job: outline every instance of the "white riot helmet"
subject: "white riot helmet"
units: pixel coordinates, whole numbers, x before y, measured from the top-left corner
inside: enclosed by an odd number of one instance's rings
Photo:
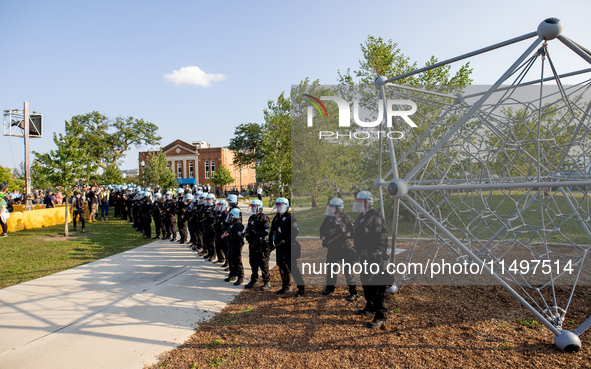
[[[221,200],[217,200],[216,207],[215,205],[214,211],[222,211],[228,207],[227,201],[223,199],[219,199]]]
[[[368,191],[360,191],[357,195],[356,199],[354,200],[352,212],[364,213],[371,208],[372,208],[373,204],[373,195]]]
[[[256,200],[252,200],[246,213],[247,215],[256,214],[263,211],[263,204],[261,200],[255,199]]]
[[[272,210],[273,211],[275,211],[280,214],[287,212],[289,208],[289,200],[283,197],[279,197],[276,201]]]
[[[344,209],[344,202],[342,199],[338,198],[333,198],[327,206],[327,208],[325,214],[326,216],[330,216],[334,217],[337,213],[341,212],[342,213]]]
[[[204,205],[207,206],[212,206],[215,204],[216,198],[214,194],[207,194],[204,200]]]

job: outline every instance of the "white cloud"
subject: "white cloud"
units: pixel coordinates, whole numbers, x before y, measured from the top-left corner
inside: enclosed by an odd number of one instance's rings
[[[187,66],[174,71],[170,74],[165,74],[163,77],[164,81],[173,83],[178,86],[183,84],[207,87],[209,86],[214,82],[218,81],[225,80],[226,76],[223,74],[214,74],[206,73],[197,66]]]

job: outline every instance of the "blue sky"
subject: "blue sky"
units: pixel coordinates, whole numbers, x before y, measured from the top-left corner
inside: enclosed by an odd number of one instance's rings
[[[44,152],[53,148],[52,133],[64,131],[64,122],[73,116],[96,110],[110,117],[129,116],[145,119],[158,125],[163,145],[179,138],[189,142],[199,140],[211,142],[215,146],[227,146],[237,124],[263,121],[263,110],[269,101],[307,77],[327,85],[337,83],[337,70],[356,69],[361,55],[360,46],[369,34],[396,42],[405,54],[422,65],[432,54],[442,60],[536,30],[539,23],[550,16],[560,18],[564,24],[563,34],[591,49],[591,34],[588,29],[591,1],[364,1],[298,1],[288,2],[266,1],[229,1],[225,2],[185,1],[102,1],[98,2],[66,1],[13,1],[1,0],[0,43],[2,50],[0,60],[0,110],[22,108],[23,101],[29,101],[31,109],[44,113],[44,138],[32,140],[32,150]],[[474,84],[492,84],[532,41],[526,41],[504,49],[472,58]],[[206,74],[224,74],[208,86],[176,84],[163,77],[185,67],[197,67]],[[559,72],[585,68],[590,66],[557,41],[551,41],[550,51]],[[2,137],[0,141],[0,166],[12,167],[23,160],[22,139]],[[137,168],[137,149],[129,151],[121,169]]]

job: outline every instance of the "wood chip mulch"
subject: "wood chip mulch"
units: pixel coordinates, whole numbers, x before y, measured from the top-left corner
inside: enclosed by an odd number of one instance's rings
[[[344,301],[348,293],[346,287],[337,287],[336,292],[326,297],[319,294],[324,287],[316,286],[307,287],[305,297],[295,298],[295,288],[284,298],[280,298],[274,293],[280,286],[279,272],[276,267],[272,272],[272,291],[246,290],[241,293],[217,315],[205,322],[200,322],[195,334],[186,342],[175,349],[161,355],[158,362],[148,368],[186,369],[211,368],[464,368],[591,368],[591,336],[588,331],[581,336],[582,348],[578,353],[566,353],[553,346],[553,334],[541,325],[531,328],[518,323],[531,315],[500,286],[402,286],[399,295],[388,295],[388,324],[386,329],[370,330],[364,325],[373,318],[356,315],[356,311],[363,308],[365,301],[362,296],[355,302]],[[567,316],[566,329],[573,330],[591,315],[591,286],[579,287]]]

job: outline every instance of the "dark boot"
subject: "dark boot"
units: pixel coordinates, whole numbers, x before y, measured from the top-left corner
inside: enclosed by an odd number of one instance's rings
[[[236,286],[238,286],[242,284],[243,282],[243,278],[238,278],[236,282],[233,284]]]
[[[257,282],[257,280],[252,280],[247,284],[246,284],[244,288],[246,289],[250,289],[254,288]]]
[[[282,289],[281,289],[275,293],[278,295],[284,295],[291,290],[291,286],[286,286],[288,287],[282,287]]]
[[[263,286],[261,287],[261,291],[265,291],[269,290],[272,286],[271,282],[265,282]]]
[[[367,323],[367,327],[371,329],[384,328],[387,324],[387,322],[385,318],[373,318],[375,319],[371,322]]]
[[[298,290],[296,294],[296,297],[303,297],[305,294],[305,286],[298,286]]]

